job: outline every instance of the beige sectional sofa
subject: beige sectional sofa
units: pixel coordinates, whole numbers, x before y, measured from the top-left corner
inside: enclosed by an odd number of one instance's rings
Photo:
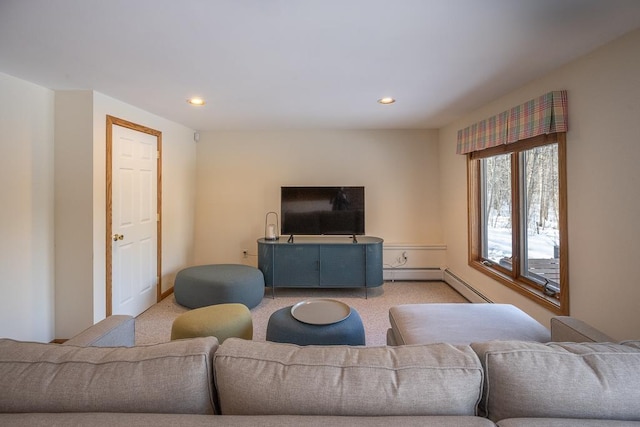
[[[0,340],[0,425],[182,426],[390,426],[591,426],[640,426],[640,342],[614,343],[543,343],[519,341],[497,341],[459,345],[441,343],[388,347],[308,346],[248,341],[232,338],[219,345],[215,337],[197,338],[132,348],[133,319],[114,315],[63,345]],[[588,329],[568,318],[557,318],[551,338],[581,335],[589,339]]]

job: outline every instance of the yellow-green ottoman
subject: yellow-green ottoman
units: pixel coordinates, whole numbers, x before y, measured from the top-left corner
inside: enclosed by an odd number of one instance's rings
[[[171,332],[171,340],[208,336],[213,336],[217,337],[220,344],[227,338],[232,337],[236,337],[251,340],[253,335],[253,328],[251,315],[249,310],[245,305],[237,303],[230,303],[228,304],[220,304],[194,309],[181,315],[174,320]]]

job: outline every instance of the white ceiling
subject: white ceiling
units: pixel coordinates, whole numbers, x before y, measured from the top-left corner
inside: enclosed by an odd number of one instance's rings
[[[640,1],[636,0],[0,0],[0,71],[53,89],[92,89],[197,130],[326,128],[378,129],[437,128],[493,100],[627,32],[640,27]],[[188,106],[185,99],[197,95],[206,98],[206,107]],[[386,106],[375,103],[382,96],[395,96],[397,103]]]

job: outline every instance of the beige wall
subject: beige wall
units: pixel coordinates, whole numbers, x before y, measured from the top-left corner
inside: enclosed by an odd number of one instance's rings
[[[568,177],[570,304],[571,315],[585,320],[617,339],[640,338],[640,288],[637,284],[637,259],[640,254],[640,200],[637,196],[640,185],[640,170],[638,163],[640,150],[640,31],[636,31],[466,116],[440,131],[440,158],[443,230],[448,249],[447,262],[449,268],[495,301],[515,303],[547,325],[552,314],[467,266],[467,213],[465,156],[455,155],[456,135],[458,129],[549,91],[564,89],[568,91],[569,112],[568,153]]]
[[[93,187],[93,164],[91,160],[93,156],[93,91],[58,91],[55,95],[55,207],[55,234],[56,238],[55,253],[55,293],[56,307],[55,312],[56,338],[70,338],[78,329],[79,325],[91,325],[94,319],[93,300],[94,295],[93,282],[93,266],[92,235],[94,222],[92,201]]]
[[[256,255],[256,239],[264,235],[265,214],[270,211],[280,212],[280,187],[288,185],[365,185],[366,211],[366,234],[381,237],[388,243],[442,244],[439,213],[439,181],[437,131],[335,131],[229,132],[204,132],[197,146],[197,187],[195,263],[243,262],[253,265],[258,264],[254,256],[245,261],[241,256],[243,248]]]
[[[53,337],[54,307],[54,237],[53,229],[54,213],[53,161],[54,119],[54,95],[52,91],[25,81],[0,73],[0,196],[0,320],[0,336],[24,340],[50,341]]]

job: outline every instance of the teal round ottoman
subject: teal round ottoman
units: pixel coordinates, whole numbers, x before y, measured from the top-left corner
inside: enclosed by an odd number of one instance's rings
[[[256,307],[263,299],[265,286],[263,273],[259,269],[249,266],[237,264],[215,264],[190,267],[179,271],[175,278],[174,293],[176,300],[180,305],[191,308],[197,308],[216,304],[237,303],[243,304],[249,308]]]
[[[352,308],[349,316],[341,321],[324,325],[307,324],[297,320],[291,313],[292,306],[288,306],[274,312],[269,318],[266,333],[266,340],[271,342],[290,343],[303,346],[310,345],[344,345],[365,346],[365,332],[361,318],[357,311]]]

